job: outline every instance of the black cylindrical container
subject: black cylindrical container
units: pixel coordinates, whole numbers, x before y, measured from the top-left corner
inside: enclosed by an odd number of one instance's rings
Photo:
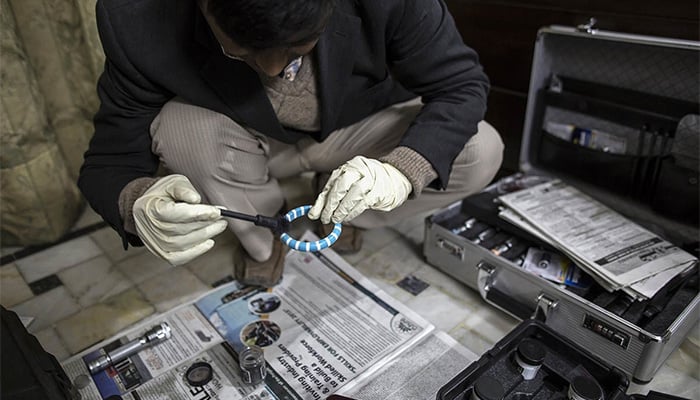
[[[531,339],[523,339],[519,344],[516,352],[514,356],[514,360],[517,368],[520,372],[524,380],[530,380],[535,378],[545,358],[546,352],[544,345],[538,341]]]
[[[582,376],[579,376],[572,379],[569,386],[568,395],[568,400],[603,400],[603,394],[602,390],[598,384],[594,379]]]
[[[505,390],[500,382],[495,379],[488,376],[482,376],[475,382],[470,399],[471,400],[502,400],[505,394]]]

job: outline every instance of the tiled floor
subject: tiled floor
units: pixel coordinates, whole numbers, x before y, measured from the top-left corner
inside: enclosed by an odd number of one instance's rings
[[[0,266],[0,303],[22,316],[34,318],[28,329],[36,336],[47,350],[62,360],[156,313],[162,312],[191,299],[218,284],[231,280],[233,235],[226,233],[218,237],[216,246],[209,252],[185,266],[174,268],[152,255],[143,248],[122,249],[118,235],[109,228],[104,227],[42,251]],[[485,304],[476,293],[425,263],[422,252],[425,213],[394,226],[365,232],[363,249],[358,253],[344,258],[391,295],[403,302],[477,354],[481,354],[517,325],[517,321]],[[700,333],[696,325],[691,334],[671,356],[651,383],[645,386],[632,385],[629,393],[645,393],[650,389],[700,400]],[[309,180],[305,178],[285,182],[289,205],[308,203]],[[416,296],[395,284],[410,275],[428,283],[428,287]],[[100,224],[100,218],[88,209],[76,225],[75,230]],[[2,255],[14,254],[18,249],[2,248]]]

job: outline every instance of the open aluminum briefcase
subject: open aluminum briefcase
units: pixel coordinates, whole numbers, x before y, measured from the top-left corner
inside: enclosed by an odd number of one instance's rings
[[[536,39],[520,162],[521,172],[512,177],[510,183],[543,176],[557,178],[575,187],[654,233],[698,257],[698,156],[700,80],[700,42],[689,41],[598,31],[589,26],[576,28],[552,26],[540,30]],[[554,283],[521,268],[524,251],[533,246],[548,251],[555,251],[545,241],[500,219],[492,187],[438,211],[426,219],[424,254],[429,263],[479,292],[487,302],[521,319],[536,318],[560,334],[587,349],[595,356],[620,369],[636,382],[647,383],[697,322],[700,314],[697,266],[672,280],[651,299],[645,302],[635,302],[592,285],[586,289]],[[468,236],[464,231],[470,220],[480,222],[482,231],[491,228],[489,237]],[[515,236],[517,246],[502,245]],[[598,132],[597,143],[591,140],[591,131]]]

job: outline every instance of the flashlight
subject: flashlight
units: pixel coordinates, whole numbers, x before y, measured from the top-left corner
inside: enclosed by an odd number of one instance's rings
[[[167,323],[163,322],[147,330],[142,336],[117,348],[110,351],[94,360],[88,362],[88,368],[91,374],[94,374],[109,367],[126,358],[156,344],[163,342],[171,337],[171,329]]]

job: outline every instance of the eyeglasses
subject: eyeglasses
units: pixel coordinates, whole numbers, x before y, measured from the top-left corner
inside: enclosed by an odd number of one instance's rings
[[[294,81],[302,64],[303,56],[299,56],[291,61],[283,70],[278,76],[288,81]],[[238,61],[247,62],[250,56],[251,55],[238,56],[228,53],[221,43],[219,43],[223,55],[230,59]]]
[[[226,57],[234,60],[241,61],[245,62],[248,57],[248,55],[244,56],[238,56],[228,53],[224,47],[221,43],[219,43],[220,45],[221,50],[224,56],[226,56]]]

